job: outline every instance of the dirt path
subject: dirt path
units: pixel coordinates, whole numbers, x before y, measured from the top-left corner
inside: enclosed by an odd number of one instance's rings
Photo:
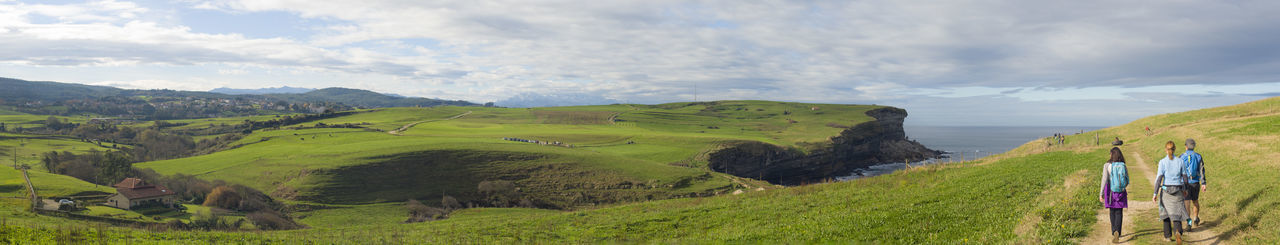
[[[1149,186],[1155,186],[1155,169],[1130,146],[1123,146],[1122,148],[1131,165],[1130,172],[1141,172],[1146,179],[1146,183],[1140,183],[1132,182],[1130,186],[1129,208],[1125,209],[1122,228],[1123,233],[1119,240],[1121,244],[1164,242],[1161,229],[1137,230],[1138,225],[1133,222],[1157,222],[1157,218],[1152,216],[1158,215],[1157,205],[1149,199],[1147,188],[1137,188],[1134,184],[1145,184]],[[1097,211],[1097,222],[1091,235],[1081,244],[1107,244],[1111,242],[1109,211],[1104,208]],[[1197,227],[1184,234],[1184,244],[1225,244],[1220,239],[1220,234],[1208,228]],[[1144,191],[1134,191],[1134,189],[1141,189]]]
[[[402,132],[418,124],[422,123],[440,121],[450,120],[455,119],[468,115],[472,113],[472,110],[464,113],[447,118],[443,119],[434,119],[418,121],[407,124],[398,129],[388,132],[389,134],[396,135],[401,135]]]

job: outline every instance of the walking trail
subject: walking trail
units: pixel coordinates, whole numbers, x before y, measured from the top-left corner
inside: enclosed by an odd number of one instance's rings
[[[1122,235],[1119,240],[1120,244],[1151,243],[1164,243],[1163,232],[1160,228],[1157,206],[1154,202],[1150,201],[1148,191],[1134,191],[1136,184],[1146,184],[1154,187],[1155,169],[1150,166],[1136,149],[1128,146],[1122,146],[1123,150],[1127,159],[1135,164],[1130,165],[1130,172],[1142,172],[1148,183],[1140,183],[1134,182],[1130,184],[1129,207],[1124,212]],[[1110,228],[1109,210],[1102,208],[1097,211],[1097,221],[1091,234],[1082,244],[1110,244],[1112,239]],[[1208,228],[1196,227],[1184,234],[1183,240],[1185,244],[1226,244],[1220,238],[1220,234]],[[1137,230],[1136,222],[1150,222],[1156,225],[1145,225],[1156,229]],[[1213,222],[1208,220],[1202,220],[1203,224]],[[1136,238],[1143,238],[1139,242]]]
[[[443,119],[435,119],[423,120],[410,123],[403,126],[398,129],[387,132],[393,135],[401,135],[402,132],[418,124],[422,123],[440,121],[450,120],[459,118],[468,115],[472,113],[472,110],[464,113],[447,118]]]

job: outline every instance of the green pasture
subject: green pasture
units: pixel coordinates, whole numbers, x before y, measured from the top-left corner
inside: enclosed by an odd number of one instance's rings
[[[10,114],[0,113],[0,122],[4,123],[7,131],[11,132],[15,129],[19,127],[26,129],[44,128],[47,120],[51,116],[47,115],[15,114]],[[70,123],[84,123],[90,119],[82,116],[78,117],[52,116],[60,120],[65,120]]]
[[[32,169],[27,171],[37,192],[42,197],[65,196],[81,192],[90,191],[95,191],[113,193],[114,188],[92,184],[69,176],[53,174]],[[5,166],[7,167],[0,167],[0,196],[9,197],[25,197],[27,193],[24,180],[21,171]]]
[[[0,115],[26,115],[27,113],[20,112],[16,111],[12,107],[0,106]]]
[[[13,166],[16,152],[18,165],[25,164],[31,166],[35,170],[46,171],[40,159],[42,154],[52,151],[65,152],[71,152],[77,154],[81,154],[87,152],[91,149],[98,151],[102,151],[115,150],[110,148],[110,143],[106,143],[102,146],[93,143],[85,142],[70,137],[49,135],[31,135],[4,133],[0,133],[0,163],[4,166]]]
[[[635,203],[571,212],[519,209],[470,209],[455,213],[445,220],[412,224],[396,224],[404,210],[393,204],[358,205],[310,211],[301,220],[314,228],[295,231],[268,232],[246,237],[231,233],[205,232],[158,232],[143,236],[136,231],[112,230],[113,235],[142,240],[149,239],[247,239],[258,242],[305,241],[320,243],[383,242],[593,242],[616,241],[644,242],[705,241],[757,241],[766,240],[808,242],[830,241],[912,243],[1012,243],[1024,238],[1014,231],[1017,226],[1028,225],[1036,232],[1046,234],[1040,243],[1059,243],[1055,239],[1087,231],[1093,221],[1091,210],[1084,216],[1038,211],[1037,206],[1022,204],[1037,200],[1045,193],[1060,188],[1071,173],[1085,171],[1084,175],[1097,174],[1091,159],[1105,153],[1101,149],[1084,153],[1058,152],[1014,158],[989,163],[926,168],[859,180],[704,198],[686,198]],[[1042,215],[1055,222],[1046,224],[1021,224],[1026,215]],[[1094,188],[1077,188],[1086,198]]]
[[[363,110],[353,115],[327,119],[301,124],[307,126],[312,126],[318,122],[329,124],[355,124],[370,128],[379,129],[385,131],[390,131],[395,130],[407,124],[420,121],[438,120],[454,116],[478,108],[470,107],[427,107],[425,108],[389,108],[369,110]]]
[[[479,208],[458,211],[445,220],[401,225],[406,216],[400,202],[377,202],[358,205],[315,203],[322,207],[298,213],[298,219],[312,229],[253,233],[181,231],[155,232],[71,222],[52,225],[38,223],[49,219],[12,212],[16,225],[0,225],[0,232],[15,242],[100,241],[112,242],[377,243],[468,243],[731,242],[787,241],[797,243],[898,243],[1063,244],[1080,243],[1096,223],[1098,174],[1114,136],[1125,140],[1130,165],[1140,156],[1154,169],[1166,141],[1177,142],[1180,154],[1184,138],[1195,138],[1206,161],[1210,189],[1201,195],[1206,224],[1228,242],[1251,244],[1280,242],[1280,218],[1274,213],[1280,205],[1276,179],[1280,179],[1280,135],[1280,97],[1240,105],[1152,116],[1126,124],[1068,137],[1066,146],[1045,147],[1043,140],[1032,141],[1015,150],[978,161],[926,167],[858,180],[704,197],[677,198],[582,207],[572,211]],[[771,106],[768,102],[749,101],[708,106],[685,103],[654,105],[616,105],[573,108],[544,108],[550,111],[590,111],[594,113],[533,113],[539,109],[474,108],[419,117],[429,121],[471,111],[466,117],[418,124],[400,136],[359,129],[272,130],[256,132],[235,143],[239,148],[203,156],[137,164],[165,173],[186,173],[259,187],[285,187],[307,190],[331,190],[320,177],[348,181],[337,173],[371,171],[360,167],[430,158],[431,154],[462,154],[458,159],[538,157],[515,161],[490,161],[483,168],[451,172],[486,172],[498,178],[528,169],[559,169],[541,173],[580,183],[611,178],[668,183],[707,174],[705,169],[670,166],[669,162],[687,160],[725,140],[758,140],[783,145],[836,135],[840,128],[826,125],[858,122],[855,116],[821,119],[842,114],[837,106],[800,104]],[[1149,180],[1131,168],[1131,190],[1137,200],[1150,191]],[[573,148],[503,141],[502,136],[576,143]],[[556,178],[527,176],[525,186],[551,186]],[[379,112],[356,113],[370,123],[394,124],[409,120],[374,120]],[[716,189],[725,182],[707,181],[686,185],[684,189]],[[778,125],[769,111],[791,111],[790,120]],[[1137,237],[1136,244],[1158,243],[1158,234]],[[1158,229],[1155,222],[1136,222],[1140,231]],[[598,123],[601,115],[618,117],[618,123]],[[73,185],[60,188],[63,193],[88,188]],[[6,209],[22,202],[0,198]],[[1127,214],[1129,220],[1154,214]],[[712,123],[719,125],[721,131],[705,128]],[[395,113],[428,113],[406,109]],[[613,189],[620,194],[637,190]],[[1149,136],[1142,127],[1153,128]],[[1095,134],[1104,142],[1096,145]],[[726,179],[713,173],[711,179]]]
[[[265,121],[277,119],[286,116],[296,116],[302,114],[285,114],[281,115],[267,115],[253,116],[231,117],[210,118],[196,119],[168,120],[164,120],[164,122],[175,124],[181,124],[181,126],[169,127],[165,129],[185,130],[207,128],[216,126],[233,125],[242,124],[245,120],[256,121]],[[135,124],[134,125],[150,127],[154,125],[153,121],[145,123]]]
[[[329,124],[355,124],[382,131],[362,129],[277,129],[257,131],[232,144],[235,149],[201,156],[136,164],[142,168],[150,168],[164,174],[183,173],[244,184],[262,190],[278,190],[286,195],[325,199],[321,195],[343,194],[353,196],[386,195],[390,198],[360,198],[356,203],[384,200],[401,200],[418,191],[328,191],[347,182],[332,183],[331,179],[352,177],[332,171],[382,162],[392,156],[423,152],[468,151],[480,154],[537,154],[538,159],[468,167],[454,166],[452,171],[441,172],[441,178],[452,176],[474,178],[466,181],[459,179],[450,184],[417,181],[395,182],[425,184],[436,188],[475,188],[466,186],[482,180],[499,178],[524,169],[549,169],[553,172],[580,172],[598,179],[576,178],[556,180],[547,175],[545,181],[575,183],[579,186],[619,185],[632,186],[636,183],[677,186],[671,183],[693,181],[676,188],[681,193],[709,192],[730,186],[726,178],[705,176],[721,176],[704,168],[690,168],[672,165],[703,166],[706,160],[698,158],[723,142],[741,140],[760,141],[790,146],[802,139],[823,139],[836,135],[843,128],[827,126],[828,121],[852,124],[872,120],[863,113],[876,106],[819,105],[756,101],[728,101],[680,105],[675,104],[651,106],[621,105],[540,108],[439,107],[429,108],[393,108],[369,110],[351,115],[317,121]],[[679,114],[676,119],[651,120],[642,113]],[[502,138],[516,138],[546,142],[561,142],[561,145],[544,145],[506,140]],[[527,185],[563,190],[567,184],[553,185],[527,180]],[[384,133],[416,122],[398,135]],[[633,119],[616,123],[609,119],[625,117]],[[809,123],[791,123],[784,120],[792,118]],[[327,198],[351,203],[349,198]],[[300,123],[308,127],[318,122]],[[652,193],[641,195],[649,199]]]

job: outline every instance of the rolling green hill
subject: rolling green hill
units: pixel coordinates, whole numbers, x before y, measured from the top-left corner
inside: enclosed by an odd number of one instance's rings
[[[334,88],[317,89],[306,93],[292,94],[268,94],[260,95],[269,98],[289,101],[308,102],[335,102],[355,106],[368,108],[373,107],[404,107],[421,106],[425,107],[434,106],[473,106],[477,104],[459,100],[451,101],[446,100],[411,97],[398,97],[374,92],[366,90],[342,88]]]
[[[202,156],[136,164],[163,174],[181,173],[247,185],[286,199],[313,204],[367,204],[418,199],[435,200],[447,194],[466,202],[482,199],[475,189],[480,180],[513,180],[529,200],[541,207],[566,209],[612,203],[711,195],[733,191],[736,178],[704,169],[707,153],[726,141],[762,141],[796,148],[837,134],[844,128],[825,126],[829,124],[851,125],[872,120],[863,113],[877,106],[820,105],[757,101],[727,101],[723,102],[654,105],[621,105],[539,108],[492,108],[470,107],[394,108],[361,111],[355,114],[253,133],[232,144],[234,149]],[[365,128],[306,128],[318,124],[354,124]],[[508,140],[512,138],[557,143],[550,145]]]
[[[1158,159],[1164,142],[1196,137],[1208,165],[1210,189],[1203,196],[1207,229],[1219,234],[1215,239],[1231,243],[1268,244],[1280,242],[1280,219],[1274,212],[1280,205],[1280,195],[1275,195],[1280,169],[1275,160],[1280,149],[1280,97],[1237,105],[1153,116],[1127,124],[1067,137],[1068,145],[1048,147],[1036,140],[1009,152],[970,162],[930,166],[870,178],[727,195],[648,201],[566,211],[479,208],[461,211],[446,220],[396,225],[404,211],[393,204],[334,204],[328,209],[312,211],[301,221],[314,227],[305,230],[251,233],[171,231],[157,232],[98,226],[4,211],[10,225],[0,225],[0,236],[11,242],[106,241],[159,241],[176,243],[227,241],[255,243],[377,243],[608,242],[728,242],[783,241],[794,242],[1052,244],[1083,243],[1096,223],[1098,166],[1107,158],[1108,145],[1094,145],[1093,137],[1124,139],[1126,155],[1136,166],[1139,158],[1152,165]],[[400,136],[356,129],[314,129],[259,132],[242,140],[240,149],[207,155],[221,157],[210,159],[193,158],[143,164],[173,172],[202,172],[211,176],[222,171],[252,175],[244,165],[261,165],[272,173],[290,166],[255,162],[250,153],[265,153],[277,163],[293,159],[339,169],[395,162],[377,160],[393,152],[417,154],[459,154],[459,148],[481,148],[487,150],[452,158],[489,157],[496,151],[505,156],[531,154],[545,157],[513,165],[536,165],[585,159],[578,166],[598,166],[596,159],[632,159],[639,169],[618,171],[618,176],[666,175],[651,171],[680,156],[697,161],[697,151],[640,149],[612,143],[635,139],[637,147],[653,143],[698,145],[704,138],[757,140],[797,147],[812,136],[768,130],[734,130],[734,125],[753,125],[755,129],[771,127],[766,119],[755,125],[750,116],[705,116],[731,119],[718,130],[699,124],[643,125],[669,118],[694,117],[706,109],[675,106],[638,108],[617,116],[614,124],[599,124],[600,113],[521,113],[519,109],[467,110],[473,113],[453,120],[442,120],[460,111],[441,111],[433,121],[414,126]],[[323,156],[308,156],[307,147],[289,147],[312,140],[303,133],[315,136],[353,137],[342,142],[365,142],[382,147],[358,148],[356,144],[329,148],[344,152]],[[1136,243],[1159,243],[1153,212],[1126,213],[1138,225],[1125,230],[1139,230]],[[492,136],[554,139],[587,144],[573,149],[508,143]],[[577,111],[625,112],[630,106],[583,107]],[[235,181],[270,186],[272,177],[247,177]],[[1152,190],[1137,176],[1130,192],[1143,193]],[[395,120],[370,113],[361,115],[375,125],[375,119]],[[309,184],[285,181],[286,185],[306,189]],[[637,113],[654,108],[672,113]],[[565,111],[560,108],[547,108],[542,111]],[[400,147],[407,150],[373,150]],[[1142,127],[1153,128],[1149,136]]]
[[[0,116],[20,113],[93,116],[141,119],[159,119],[202,118],[251,115],[282,114],[293,112],[323,111],[327,109],[344,110],[354,108],[457,106],[478,106],[479,104],[458,100],[447,100],[387,95],[366,90],[343,88],[328,88],[297,94],[250,94],[234,95],[210,92],[194,91],[119,89],[113,87],[41,81],[29,81],[0,77],[0,110]]]

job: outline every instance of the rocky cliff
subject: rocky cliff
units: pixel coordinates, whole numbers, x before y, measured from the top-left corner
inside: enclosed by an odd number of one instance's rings
[[[808,154],[766,143],[750,141],[733,142],[730,146],[709,155],[709,165],[712,170],[738,176],[765,180],[775,184],[794,185],[817,182],[832,177],[849,175],[853,170],[883,163],[900,163],[904,161],[917,161],[940,156],[942,152],[929,149],[918,143],[907,139],[902,125],[907,113],[903,109],[888,107],[868,111],[866,114],[876,119],[844,130],[838,136],[832,137],[829,148],[816,150]]]

